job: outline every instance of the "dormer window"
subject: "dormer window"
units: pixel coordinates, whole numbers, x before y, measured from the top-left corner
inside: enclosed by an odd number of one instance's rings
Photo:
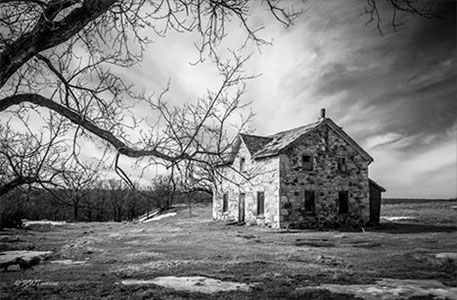
[[[337,167],[338,171],[343,172],[347,172],[347,168],[346,157],[337,157]]]
[[[244,172],[245,170],[245,162],[246,162],[244,157],[241,157],[240,160],[240,164],[239,168],[240,172]]]
[[[313,157],[310,155],[303,155],[302,158],[302,166],[303,170],[308,171],[312,171],[313,169]]]

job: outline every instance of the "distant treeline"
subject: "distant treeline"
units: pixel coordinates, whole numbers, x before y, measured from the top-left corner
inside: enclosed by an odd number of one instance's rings
[[[412,198],[383,198],[382,200],[382,204],[392,204],[411,203],[425,203],[429,202],[446,201],[457,201],[457,198],[445,199],[430,199]]]
[[[0,199],[0,229],[6,227],[14,227],[20,225],[22,219],[37,220],[57,220],[77,222],[108,221],[131,221],[150,210],[157,208],[169,208],[176,204],[183,203],[192,203],[211,202],[211,195],[206,192],[198,191],[187,193],[178,190],[173,192],[164,186],[157,186],[139,191],[133,190],[119,184],[112,184],[97,188],[76,190],[64,189],[55,189],[47,190],[32,187],[16,189]]]

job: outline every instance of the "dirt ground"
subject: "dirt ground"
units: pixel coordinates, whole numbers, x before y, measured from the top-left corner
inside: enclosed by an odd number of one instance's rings
[[[194,206],[190,217],[187,208],[182,208],[177,215],[157,221],[142,224],[128,223],[69,223],[52,226],[39,224],[24,230],[8,229],[0,233],[0,252],[16,250],[53,251],[49,257],[38,265],[25,270],[16,269],[0,270],[0,299],[257,299],[407,299],[414,300],[437,299],[457,299],[457,201],[433,203],[383,205],[383,224],[381,228],[350,231],[289,231],[247,226],[227,226],[223,223],[211,221],[211,206]],[[214,282],[226,286],[232,282],[243,288],[208,292],[211,289],[193,290],[173,288],[173,283],[163,286],[158,283],[173,276],[196,287]],[[386,220],[396,216],[395,223]]]

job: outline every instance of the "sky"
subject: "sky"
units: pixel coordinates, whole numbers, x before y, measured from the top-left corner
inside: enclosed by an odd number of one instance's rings
[[[403,24],[396,31],[390,26],[391,12],[389,5],[380,7],[383,35],[378,31],[374,23],[366,24],[368,17],[363,15],[365,0],[308,1],[305,5],[306,11],[289,29],[280,25],[261,7],[252,8],[251,24],[265,27],[258,35],[273,42],[271,46],[251,47],[253,54],[245,68],[246,72],[261,75],[248,83],[244,101],[250,102],[255,115],[249,126],[257,135],[268,135],[316,121],[321,108],[325,108],[328,116],[339,125],[375,159],[369,168],[369,176],[387,189],[383,197],[452,198],[457,197],[457,114],[456,1],[436,1],[441,13],[439,18],[427,19],[416,16],[397,15]],[[124,76],[149,92],[159,92],[170,79],[172,87],[165,100],[176,104],[197,99],[208,89],[216,89],[219,83],[216,71],[207,63],[194,66],[189,63],[196,61],[199,52],[194,48],[195,35],[171,33],[164,38],[157,38],[144,54],[142,65],[124,71]],[[229,29],[228,44],[237,45],[244,35],[243,30],[232,25]]]

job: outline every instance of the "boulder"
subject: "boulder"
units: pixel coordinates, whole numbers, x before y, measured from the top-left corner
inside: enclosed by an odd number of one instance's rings
[[[22,250],[18,251],[6,251],[0,253],[0,269],[2,269],[6,272],[9,266],[19,266],[20,270],[25,270],[37,265],[44,259],[50,256],[54,252],[50,251],[27,251]]]

